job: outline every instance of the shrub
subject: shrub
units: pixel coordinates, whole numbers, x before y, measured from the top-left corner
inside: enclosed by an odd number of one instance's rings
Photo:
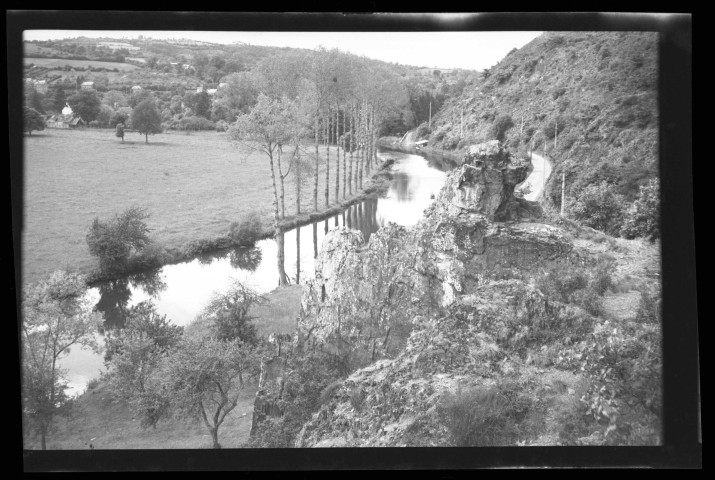
[[[574,300],[573,295],[577,290],[581,290],[587,287],[588,283],[588,278],[583,270],[567,265],[554,265],[536,280],[536,284],[539,289],[548,296],[556,299],[565,303],[572,303]]]
[[[658,179],[653,178],[645,185],[640,187],[638,197],[625,213],[625,220],[621,229],[621,234],[627,238],[645,237],[652,241],[659,237],[659,222],[660,192]]]
[[[238,222],[234,222],[230,225],[229,236],[234,245],[241,246],[252,246],[262,233],[262,224],[259,215],[253,212],[242,217]]]
[[[587,186],[569,209],[574,218],[586,225],[610,234],[618,233],[623,215],[623,197],[615,192],[615,188],[605,182],[598,183]]]
[[[356,410],[354,411],[360,412],[362,408],[364,399],[365,397],[365,393],[364,389],[360,386],[356,386],[351,390],[350,395],[350,400],[351,406]]]
[[[416,136],[417,140],[422,139],[428,138],[431,132],[431,129],[426,125],[428,124],[421,124],[418,128],[416,134]]]
[[[615,259],[609,255],[601,255],[598,259],[591,283],[593,290],[599,295],[604,295],[606,291],[614,286],[612,276],[615,270]]]
[[[440,417],[452,436],[452,442],[458,446],[491,446],[508,445],[516,440],[518,432],[518,424],[528,412],[531,406],[531,399],[521,393],[519,386],[514,383],[504,382],[498,384],[491,388],[479,387],[463,391],[460,386],[455,394],[448,392],[443,395],[437,407]]]
[[[503,141],[507,131],[515,125],[510,115],[501,115],[497,117],[492,126],[491,131],[492,137],[500,141]]]
[[[149,217],[144,208],[132,207],[106,222],[100,221],[99,218],[95,218],[86,237],[90,254],[98,258],[101,273],[111,275],[124,273],[127,269],[130,256],[135,252],[140,251],[151,243],[148,234],[150,230],[144,221]]]

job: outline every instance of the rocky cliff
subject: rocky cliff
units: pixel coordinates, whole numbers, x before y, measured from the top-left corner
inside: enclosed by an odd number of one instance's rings
[[[449,174],[446,183],[421,222],[411,229],[389,224],[364,243],[360,233],[342,228],[328,234],[316,265],[316,276],[304,289],[296,343],[299,351],[320,350],[330,352],[340,363],[346,378],[327,392],[320,407],[294,441],[297,447],[432,445],[448,445],[455,441],[444,419],[444,396],[465,390],[504,399],[496,404],[525,404],[507,416],[527,434],[506,436],[496,442],[506,444],[526,439],[532,444],[555,444],[554,424],[544,420],[571,414],[583,389],[582,377],[563,369],[545,368],[554,362],[546,359],[554,331],[559,331],[559,341],[574,342],[587,338],[595,320],[580,307],[551,300],[534,286],[534,279],[549,267],[577,268],[595,261],[589,253],[575,247],[561,228],[540,223],[540,205],[513,197],[514,186],[526,179],[528,165],[510,155],[497,140],[470,148],[461,165]],[[264,391],[260,401],[265,404],[280,395],[275,391]]]

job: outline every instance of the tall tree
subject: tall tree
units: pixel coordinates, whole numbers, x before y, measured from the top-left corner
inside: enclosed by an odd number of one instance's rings
[[[100,110],[101,102],[97,94],[94,90],[79,90],[77,93],[69,97],[67,101],[73,111],[77,113],[82,119],[84,121],[88,123],[95,120]]]
[[[240,148],[247,151],[260,152],[268,158],[274,196],[274,231],[277,238],[280,234],[280,222],[279,197],[276,179],[275,161],[282,145],[288,145],[299,136],[300,125],[296,104],[288,99],[274,100],[261,93],[256,104],[248,114],[239,115],[236,121],[228,130],[229,138]],[[278,260],[279,276],[279,285],[285,285],[288,281],[284,268],[284,252],[279,244]]]
[[[46,437],[55,417],[67,412],[69,399],[66,393],[67,385],[64,374],[58,363],[75,345],[96,346],[95,333],[102,320],[101,315],[92,309],[92,303],[86,296],[86,279],[79,274],[56,271],[47,278],[27,288],[23,296],[22,307],[22,392],[25,427],[39,434],[42,450],[46,450]]]

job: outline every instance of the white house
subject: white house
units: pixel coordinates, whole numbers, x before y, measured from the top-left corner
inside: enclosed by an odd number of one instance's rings
[[[81,84],[81,89],[87,90],[91,90],[94,89],[94,82],[92,81],[86,81]]]
[[[134,85],[136,86],[132,86],[131,89],[132,93],[134,93],[138,92],[142,90],[142,87],[138,85]]]

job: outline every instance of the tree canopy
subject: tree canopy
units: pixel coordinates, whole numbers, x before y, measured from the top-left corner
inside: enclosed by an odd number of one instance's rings
[[[84,121],[88,123],[96,119],[100,111],[101,101],[95,90],[79,90],[77,93],[69,97],[67,101],[74,112],[76,112]]]
[[[145,135],[146,143],[148,143],[148,134],[162,133],[161,116],[153,99],[150,98],[138,104],[132,111],[131,118],[133,128],[140,133]]]
[[[86,296],[86,279],[81,275],[57,270],[47,278],[25,289],[22,304],[22,356],[23,416],[27,432],[34,431],[40,435],[42,449],[46,449],[46,436],[55,416],[67,413],[69,398],[66,393],[67,385],[63,370],[59,368],[58,360],[68,354],[71,347],[77,345],[96,346],[95,333],[102,320],[101,314],[93,311],[92,303]]]
[[[24,107],[23,111],[24,121],[24,131],[28,132],[31,136],[32,131],[39,131],[44,130],[45,126],[45,122],[41,114],[37,110],[28,107]]]

